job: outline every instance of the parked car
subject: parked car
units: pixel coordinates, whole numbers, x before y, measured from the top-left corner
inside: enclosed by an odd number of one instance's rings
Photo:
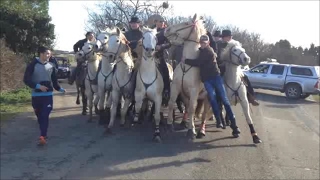
[[[253,67],[249,70],[243,71],[248,77],[251,83],[254,88],[258,88],[279,91],[286,94],[287,97],[293,99],[306,98],[312,94],[320,94],[320,66],[307,66],[286,64],[274,63],[262,63]]]
[[[69,77],[71,72],[70,65],[71,67],[69,60],[67,58],[61,57],[55,57],[57,61],[58,65],[57,78],[60,79],[65,79]]]

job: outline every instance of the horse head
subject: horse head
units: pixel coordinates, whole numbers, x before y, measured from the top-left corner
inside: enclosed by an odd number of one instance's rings
[[[106,56],[106,57],[110,58],[110,62],[112,62],[117,59],[121,56],[130,51],[130,47],[128,45],[129,42],[128,41],[122,32],[117,26],[115,30],[114,28],[110,35],[108,43],[108,50]]]
[[[99,30],[99,34],[97,36],[97,47],[98,51],[106,52],[108,48],[108,43],[109,37],[111,33],[111,29],[108,27],[104,30]]]
[[[82,48],[78,53],[79,57],[84,58],[82,59],[87,60],[95,58],[96,54],[95,49],[96,51],[96,46],[95,46],[96,44],[89,41],[88,41],[85,43],[84,44]]]
[[[144,51],[144,55],[148,57],[152,57],[154,55],[156,46],[157,44],[157,38],[156,36],[157,32],[156,28],[152,29],[147,27],[143,27],[142,29],[143,35],[142,42],[142,46]]]
[[[203,19],[201,19],[196,13],[191,20],[177,24],[170,26],[166,28],[164,34],[172,44],[179,45],[183,44],[186,41],[199,42],[200,36],[206,34],[206,30],[204,26]]]
[[[226,62],[232,65],[237,66],[241,66],[239,65],[245,66],[250,64],[251,60],[251,59],[246,53],[244,47],[243,49],[241,43],[235,40],[231,40],[227,45],[225,49],[221,52],[221,59]]]

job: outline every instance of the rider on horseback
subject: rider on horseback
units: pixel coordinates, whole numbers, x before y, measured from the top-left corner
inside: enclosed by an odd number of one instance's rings
[[[222,41],[218,41],[217,46],[218,46],[217,57],[218,64],[221,72],[222,77],[225,71],[225,68],[223,64],[223,61],[220,60],[220,56],[222,51],[227,45],[227,44],[232,38],[232,34],[230,30],[223,30],[222,33]],[[245,83],[247,90],[247,94],[248,100],[252,105],[256,106],[260,105],[259,104],[256,100],[254,96],[254,90],[247,76],[245,74],[243,78],[244,82],[245,81],[244,85]]]
[[[154,21],[156,25],[158,34],[157,35],[157,40],[158,38],[156,49],[156,57],[159,58],[159,62],[160,70],[162,74],[164,83],[164,86],[163,97],[168,100],[170,96],[170,86],[169,73],[168,68],[166,62],[164,58],[164,51],[169,48],[170,48],[171,44],[170,43],[164,35],[164,31],[166,27],[165,23],[165,19],[161,16],[158,16]]]
[[[87,32],[86,34],[86,38],[78,41],[75,45],[74,43],[73,50],[74,48],[74,53],[75,53],[81,50],[84,45],[88,40],[91,41],[94,39],[94,33],[92,32]],[[80,69],[80,67],[82,63],[78,61],[77,64],[76,68],[73,71],[69,79],[68,83],[71,85],[72,85],[76,78],[76,76],[78,73]]]

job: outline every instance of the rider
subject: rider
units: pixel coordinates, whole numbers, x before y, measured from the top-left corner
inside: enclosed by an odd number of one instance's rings
[[[56,59],[52,54],[51,50],[48,50],[49,56],[49,62],[53,63],[53,64],[55,67],[56,73],[58,70],[58,64]]]
[[[218,43],[218,49],[217,54],[218,52],[218,58],[217,58],[219,66],[220,66],[221,73],[223,76],[225,69],[225,67],[221,64],[223,63],[221,59],[220,58],[221,53],[223,49],[227,46],[227,44],[231,39],[232,41],[232,34],[230,30],[223,30],[222,33],[222,42],[220,43]],[[254,90],[247,76],[244,74],[243,80],[244,79],[247,90],[247,94],[248,100],[252,105],[256,106],[260,105],[259,104],[256,100],[254,96]]]
[[[158,32],[156,36],[158,40],[157,42],[156,51],[156,57],[158,57],[160,61],[159,66],[160,66],[160,70],[162,74],[164,83],[164,88],[163,95],[165,99],[168,99],[170,95],[170,84],[168,66],[167,68],[166,62],[164,58],[164,50],[170,48],[171,45],[167,38],[164,35],[164,31],[166,27],[165,23],[165,19],[161,16],[159,16],[154,20],[157,28],[157,32]]]
[[[221,31],[220,30],[216,30],[213,35],[213,46],[212,47],[215,52],[219,51],[218,50],[218,44],[221,43]]]
[[[227,113],[230,118],[231,123],[231,127],[234,133],[238,134],[234,115],[223,84],[223,81],[220,75],[220,71],[217,65],[216,55],[212,49],[209,44],[209,37],[206,35],[202,35],[200,38],[200,45],[198,58],[194,60],[190,59],[185,59],[185,57],[182,58],[182,62],[184,62],[189,65],[194,66],[198,66],[200,69],[200,73],[201,81],[203,82],[209,97],[210,103],[212,107],[212,110],[217,121],[217,127],[220,128],[221,126],[221,122],[220,109],[216,99],[216,92],[219,94],[224,105]]]
[[[84,43],[88,41],[88,40],[91,41],[94,39],[94,33],[92,32],[87,32],[86,34],[86,38],[78,41],[75,45],[74,43],[73,50],[74,48],[74,53],[75,53],[81,50],[84,45]],[[69,82],[67,82],[71,85],[72,85],[74,81],[82,63],[81,62],[77,62],[77,66],[76,67],[73,71],[71,77],[70,75]]]

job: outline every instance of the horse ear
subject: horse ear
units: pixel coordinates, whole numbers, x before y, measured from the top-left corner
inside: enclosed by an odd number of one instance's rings
[[[197,19],[197,13],[195,13],[195,15],[193,17],[193,21],[196,21]]]
[[[119,36],[121,32],[121,30],[117,27],[116,26],[117,35]]]

